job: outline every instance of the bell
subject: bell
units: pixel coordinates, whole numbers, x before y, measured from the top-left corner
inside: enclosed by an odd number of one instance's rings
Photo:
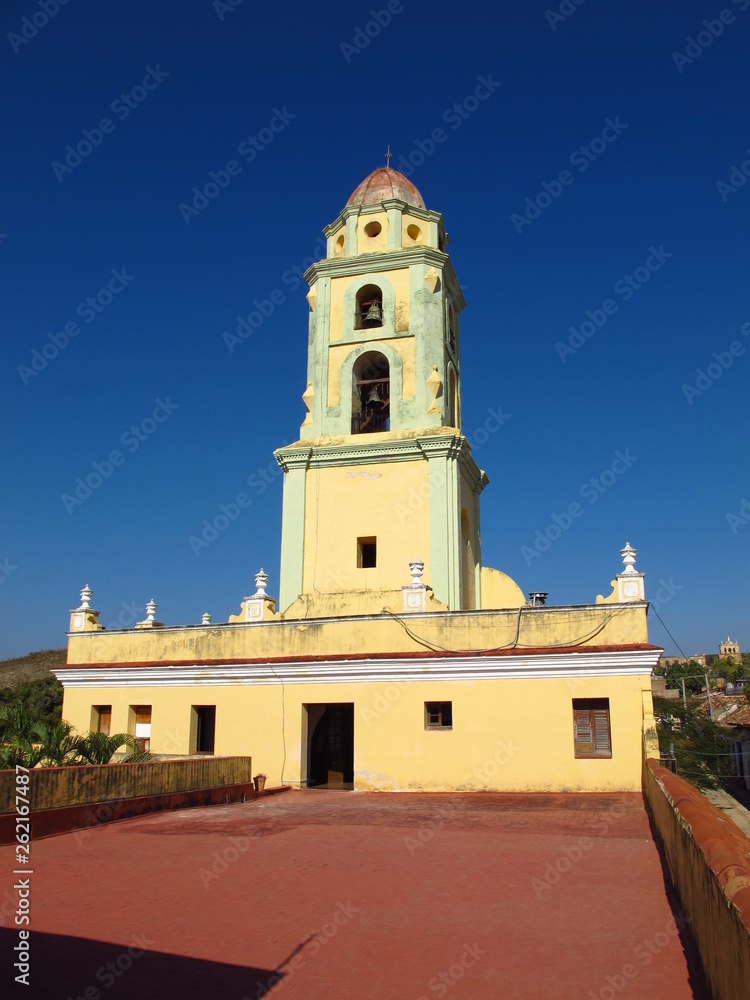
[[[382,312],[380,304],[377,300],[371,303],[367,312],[364,317],[364,323],[371,325],[382,325]]]
[[[378,404],[382,403],[382,399],[377,391],[377,387],[373,387],[368,396],[366,402],[369,404]]]

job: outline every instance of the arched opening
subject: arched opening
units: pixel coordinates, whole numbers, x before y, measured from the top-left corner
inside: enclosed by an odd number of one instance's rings
[[[475,567],[474,547],[468,515],[466,510],[462,508],[461,517],[461,537],[462,541],[461,562],[462,590],[462,610],[468,610],[474,609],[476,604]]]
[[[345,251],[345,236],[342,232],[337,239],[334,246],[334,256],[336,257],[343,256]]]
[[[359,290],[356,297],[354,329],[367,329],[383,326],[383,297],[381,287],[369,283]]]
[[[379,352],[370,351],[363,354],[356,361],[352,370],[352,434],[382,432],[390,429],[390,376],[388,359]]]
[[[307,782],[309,786],[324,786],[335,788],[352,787],[353,783],[354,764],[353,741],[354,717],[353,704],[328,704],[314,729],[310,745]]]
[[[457,419],[457,394],[455,373],[451,368],[449,379],[449,426],[454,427],[458,426]]]
[[[456,347],[455,328],[455,315],[452,304],[449,304],[448,309],[448,322],[449,342],[450,350],[455,354]]]

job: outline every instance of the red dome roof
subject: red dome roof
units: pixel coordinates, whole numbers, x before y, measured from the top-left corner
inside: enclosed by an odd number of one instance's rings
[[[419,192],[409,179],[399,172],[389,167],[382,167],[377,169],[361,182],[348,200],[347,206],[375,204],[390,198],[395,198],[425,210],[425,204]]]

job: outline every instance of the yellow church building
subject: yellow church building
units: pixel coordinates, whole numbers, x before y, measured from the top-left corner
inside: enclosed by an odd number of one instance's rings
[[[388,167],[375,170],[355,189],[338,218],[325,229],[326,257],[309,267],[307,385],[302,397],[306,411],[299,439],[274,453],[284,475],[279,598],[267,596],[268,576],[261,570],[255,577],[255,591],[225,623],[162,625],[151,601],[146,620],[129,629],[104,630],[87,586],[71,615],[67,663],[54,672],[64,686],[63,716],[80,731],[128,732],[155,755],[249,755],[271,783],[376,790],[639,791],[644,755],[657,756],[650,678],[662,650],[648,643],[644,581],[628,543],[610,595],[583,606],[548,607],[540,593],[528,600],[509,576],[481,564],[480,495],[489,482],[461,431],[460,315],[466,304],[446,250],[448,241],[440,213],[427,209],[417,188],[402,174]]]

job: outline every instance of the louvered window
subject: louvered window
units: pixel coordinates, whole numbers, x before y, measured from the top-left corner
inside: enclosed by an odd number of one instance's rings
[[[573,699],[574,745],[576,758],[611,758],[612,752],[609,705],[609,699]]]

